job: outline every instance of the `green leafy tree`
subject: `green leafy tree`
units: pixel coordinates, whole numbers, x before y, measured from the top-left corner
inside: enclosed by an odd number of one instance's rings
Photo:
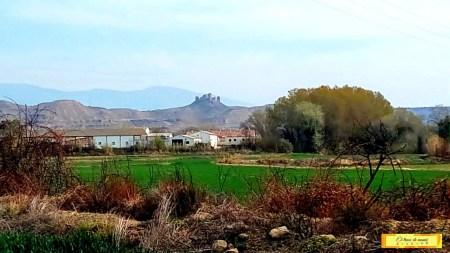
[[[437,123],[438,129],[438,135],[442,138],[448,142],[449,140],[450,142],[450,116],[446,116],[446,117],[442,119]]]
[[[397,132],[398,138],[396,143],[393,144],[396,146],[405,146],[402,152],[411,153],[425,153],[424,146],[424,141],[427,137],[428,131],[422,120],[417,116],[413,113],[405,109],[395,109],[393,113],[385,117],[383,121],[387,126]]]
[[[160,151],[162,151],[166,149],[166,146],[164,140],[163,141],[160,137],[156,137],[153,142],[155,150]]]
[[[276,124],[274,122],[269,116],[271,109],[256,111],[250,115],[248,120],[243,124],[247,128],[254,129],[261,137],[261,138],[258,144],[263,150],[268,151],[277,151],[277,146],[279,139],[279,135],[276,128]]]
[[[275,103],[273,110],[268,111],[269,115],[275,123],[281,135],[281,137],[289,141],[292,145],[295,152],[313,152],[318,150],[322,145],[324,119],[324,115],[320,107],[308,102],[293,103],[288,100],[282,100]]]

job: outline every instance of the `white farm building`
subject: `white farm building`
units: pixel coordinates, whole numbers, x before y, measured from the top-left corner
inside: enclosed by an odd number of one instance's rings
[[[199,131],[191,134],[190,136],[192,136],[201,140],[201,143],[206,144],[210,144],[208,145],[215,149],[218,147],[219,139],[217,135],[211,132],[207,131]]]
[[[93,147],[100,149],[107,147],[114,148],[127,148],[139,146],[145,146],[149,144],[157,138],[161,139],[167,144],[172,136],[172,133],[151,133],[148,128],[121,128],[119,129],[95,129],[73,130],[67,130],[63,132],[64,140],[67,145],[86,147]]]
[[[202,142],[201,139],[188,135],[177,135],[171,139],[172,146],[179,147],[192,147]]]
[[[241,146],[245,144],[254,143],[257,137],[256,132],[252,130],[244,129],[226,129],[222,130],[213,130],[211,131],[219,137],[219,141],[218,145],[222,147],[234,147]]]

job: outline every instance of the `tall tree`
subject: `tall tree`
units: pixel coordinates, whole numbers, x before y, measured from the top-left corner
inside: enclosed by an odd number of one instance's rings
[[[260,144],[263,149],[267,151],[277,151],[277,144],[279,140],[279,135],[277,131],[277,128],[275,124],[272,119],[268,116],[271,109],[269,108],[267,109],[253,112],[249,117],[246,122],[244,122],[242,126],[248,128],[253,129],[261,136],[261,140]]]
[[[288,140],[293,146],[294,151],[299,152],[312,152],[316,151],[321,147],[323,134],[324,116],[320,106],[307,102],[293,103],[290,101],[278,101],[274,106],[273,110],[269,110],[269,117],[271,117],[277,126],[282,138]]]
[[[295,89],[290,91],[288,95],[277,100],[276,105],[280,105],[286,106],[303,102],[308,102],[320,106],[324,116],[324,141],[329,149],[338,149],[340,146],[351,134],[355,124],[364,125],[374,121],[381,120],[383,117],[392,113],[393,109],[390,103],[378,92],[362,89],[364,88],[346,86],[342,87],[336,87],[322,86],[318,88],[306,89]]]
[[[405,146],[405,148],[401,151],[409,153],[425,153],[424,146],[424,142],[426,139],[428,134],[428,130],[421,119],[413,113],[405,109],[395,109],[393,113],[385,117],[383,121],[387,126],[396,131],[398,136],[397,141],[394,145],[397,146]]]

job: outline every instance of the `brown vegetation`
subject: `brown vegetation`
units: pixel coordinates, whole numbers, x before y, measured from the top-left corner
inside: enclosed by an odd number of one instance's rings
[[[26,110],[22,110],[18,120],[5,120],[0,122],[0,186],[0,195],[15,193],[38,194],[55,194],[61,192],[75,182],[70,169],[65,163],[64,152],[62,142],[62,137],[56,132],[46,128],[40,127],[37,120],[39,111],[31,113]]]

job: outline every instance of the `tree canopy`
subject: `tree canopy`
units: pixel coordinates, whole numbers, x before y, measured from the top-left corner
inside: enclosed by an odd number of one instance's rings
[[[277,127],[282,138],[288,140],[293,146],[293,150],[297,152],[312,152],[316,151],[321,147],[322,143],[324,119],[324,115],[320,106],[308,102],[292,103],[289,100],[288,103],[276,103],[273,109],[268,109],[268,115],[273,121]]]
[[[304,89],[295,89],[290,91],[288,96],[279,98],[276,102],[274,108],[282,108],[285,110],[293,110],[288,108],[295,107],[301,103],[308,102],[320,107],[323,114],[323,139],[329,149],[335,149],[339,147],[340,143],[351,135],[355,125],[365,125],[371,122],[379,120],[393,112],[393,108],[388,100],[386,100],[381,93],[372,91],[357,87],[343,86],[345,87],[336,87],[322,86],[318,88]],[[283,110],[277,110],[278,113]]]

